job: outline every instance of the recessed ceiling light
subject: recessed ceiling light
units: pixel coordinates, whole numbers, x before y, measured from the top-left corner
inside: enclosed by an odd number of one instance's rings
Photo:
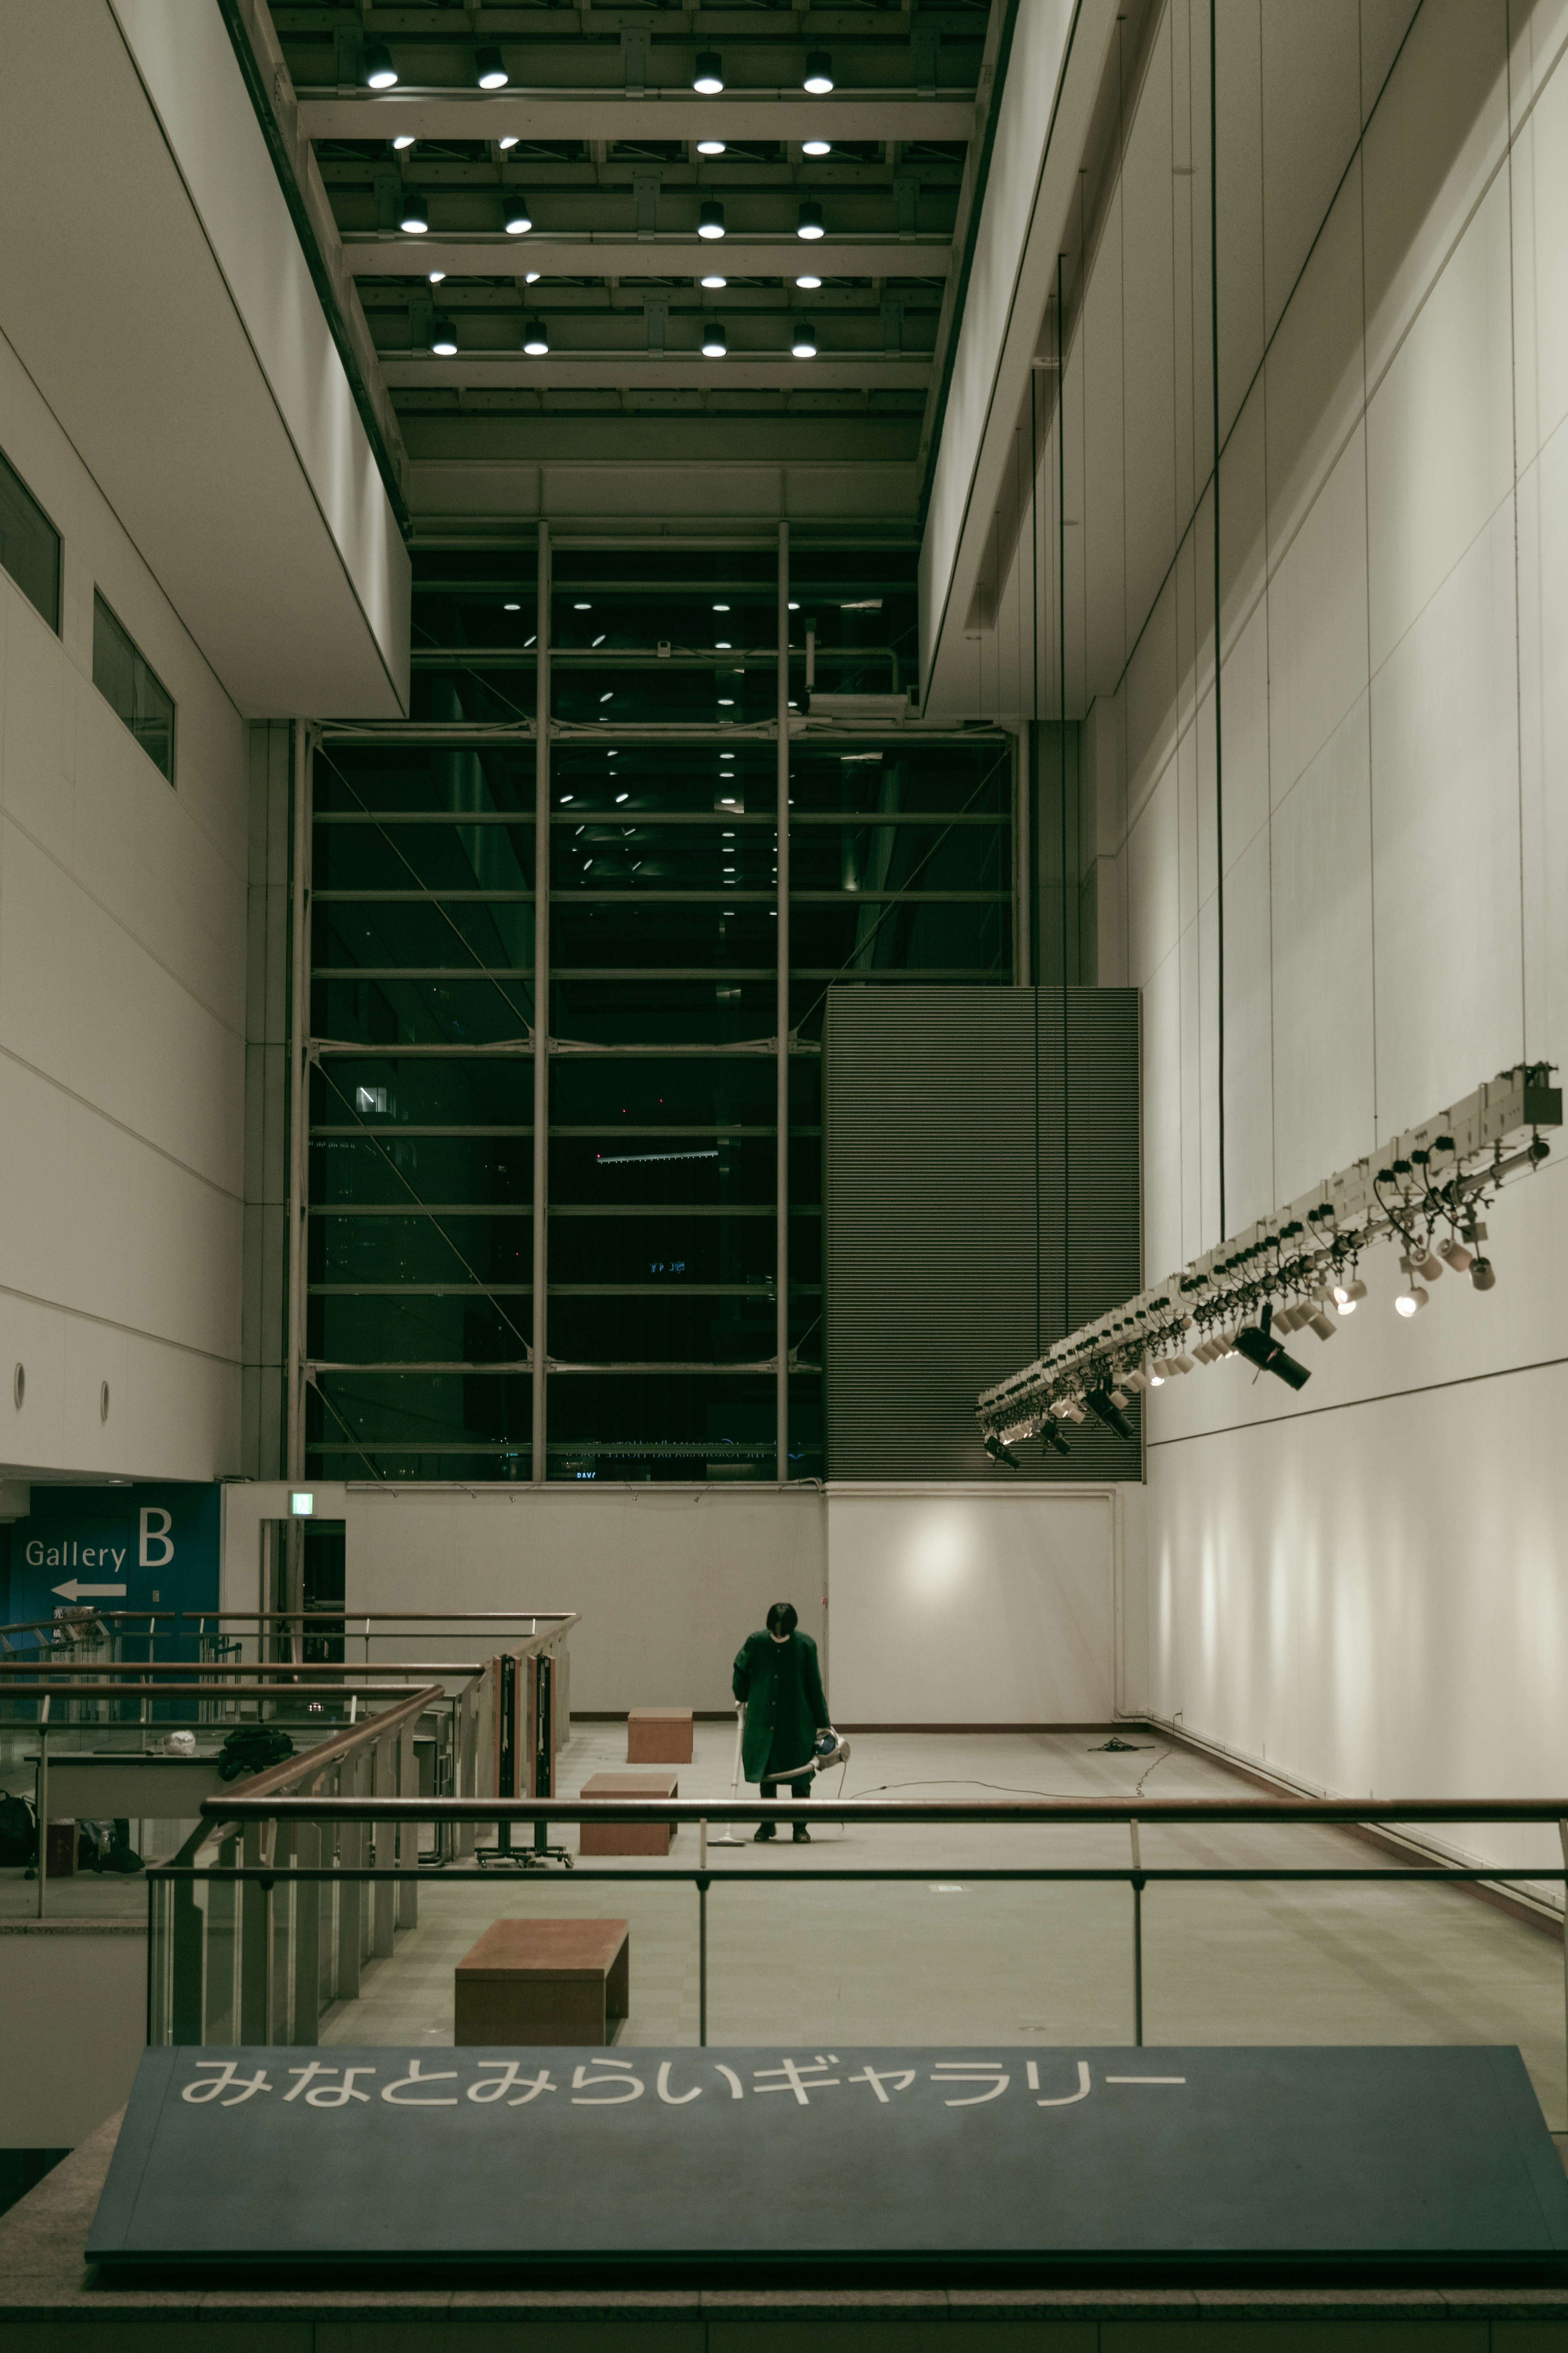
[[[731,606],[727,603],[715,602],[711,608],[716,612],[727,612],[731,610]]]
[[[823,283],[819,276],[808,273],[797,276],[795,282],[797,289],[804,290],[818,290]]]
[[[803,153],[808,157],[818,158],[826,156],[831,153],[831,142],[823,139],[815,139],[803,142]]]
[[[503,610],[510,613],[514,613],[521,610],[519,602],[508,601],[503,604]]]
[[[538,270],[531,270],[524,273],[524,282],[531,285],[538,281],[541,274]]]
[[[412,149],[416,143],[416,136],[410,133],[404,133],[395,136],[391,143],[395,152],[403,153]]]
[[[622,805],[628,799],[629,796],[627,793],[620,793],[616,797],[616,805]]]
[[[444,270],[435,269],[428,272],[428,282],[433,285],[437,285],[445,281],[447,274]]]
[[[697,153],[706,157],[711,157],[723,154],[726,151],[725,142],[718,139],[707,139],[697,142]]]
[[[727,287],[727,280],[723,275],[710,274],[702,277],[700,282],[702,289],[708,290],[721,290]]]
[[[719,707],[723,708],[731,708],[734,704],[734,698],[718,698]]]
[[[498,148],[503,153],[508,152],[519,143],[519,136],[515,134],[507,134],[499,138],[497,142]]]

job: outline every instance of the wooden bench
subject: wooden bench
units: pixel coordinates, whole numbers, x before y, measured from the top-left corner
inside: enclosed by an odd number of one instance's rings
[[[582,2045],[608,2043],[614,2023],[629,2013],[629,1923],[625,1919],[506,1919],[494,1922],[458,1964],[455,1973],[455,2045]]]
[[[693,1761],[693,1715],[690,1709],[659,1707],[633,1709],[627,1717],[627,1763],[633,1764],[689,1763]]]
[[[668,1856],[676,1825],[667,1822],[621,1822],[583,1823],[580,1833],[580,1853],[584,1856]],[[585,1799],[622,1798],[652,1799],[679,1797],[679,1778],[670,1772],[595,1773],[584,1785],[579,1795]]]

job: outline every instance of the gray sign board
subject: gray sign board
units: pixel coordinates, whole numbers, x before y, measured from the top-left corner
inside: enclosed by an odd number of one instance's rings
[[[87,2251],[90,2260],[123,2266],[349,2263],[399,2266],[521,2264],[532,2272],[721,2263],[766,2269],[1046,2271],[1093,2265],[1291,2269],[1449,2265],[1550,2274],[1568,2262],[1568,2186],[1517,2049],[1479,2047],[1011,2050],[971,2050],[173,2048],[144,2054]]]

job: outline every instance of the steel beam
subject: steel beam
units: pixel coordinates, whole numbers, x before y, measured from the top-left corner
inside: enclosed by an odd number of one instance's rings
[[[420,280],[437,269],[451,277],[518,278],[535,270],[542,277],[689,278],[695,283],[706,272],[721,269],[731,278],[793,279],[805,270],[824,278],[945,279],[954,267],[951,239],[934,237],[829,236],[810,242],[786,232],[704,241],[695,234],[633,236],[623,233],[552,231],[516,237],[495,234],[416,236],[349,232],[342,239],[346,267],[355,278],[384,276]]]
[[[801,361],[785,352],[705,361],[700,355],[648,357],[632,353],[609,351],[537,360],[505,353],[473,353],[452,359],[406,355],[384,359],[384,380],[392,388],[564,391],[590,389],[653,392],[675,389],[826,391],[900,390],[925,393],[931,381],[931,365],[924,360],[888,360],[877,355]]]
[[[687,89],[637,94],[604,89],[509,90],[499,93],[405,90],[299,98],[299,126],[311,140],[379,141],[407,134],[427,141],[488,141],[508,136],[531,142],[657,140],[799,142],[810,137],[842,141],[960,142],[975,136],[976,107],[972,97],[920,97],[903,90],[847,92],[816,98],[800,90],[757,90],[706,99]]]

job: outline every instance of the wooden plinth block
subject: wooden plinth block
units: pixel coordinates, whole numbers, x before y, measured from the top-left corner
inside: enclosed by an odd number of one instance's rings
[[[584,1822],[580,1829],[580,1853],[585,1856],[668,1856],[676,1826],[667,1822]],[[678,1777],[667,1772],[616,1773],[596,1773],[583,1786],[580,1795],[585,1799],[622,1798],[652,1799],[679,1797]]]
[[[458,1965],[455,1974],[455,2044],[459,2045],[584,2045],[607,2043],[614,2022],[629,2013],[629,1923],[624,1919],[502,1920],[495,1921]]]
[[[692,1763],[693,1759],[693,1716],[691,1709],[666,1708],[642,1708],[631,1710],[627,1719],[627,1763],[634,1764]]]

